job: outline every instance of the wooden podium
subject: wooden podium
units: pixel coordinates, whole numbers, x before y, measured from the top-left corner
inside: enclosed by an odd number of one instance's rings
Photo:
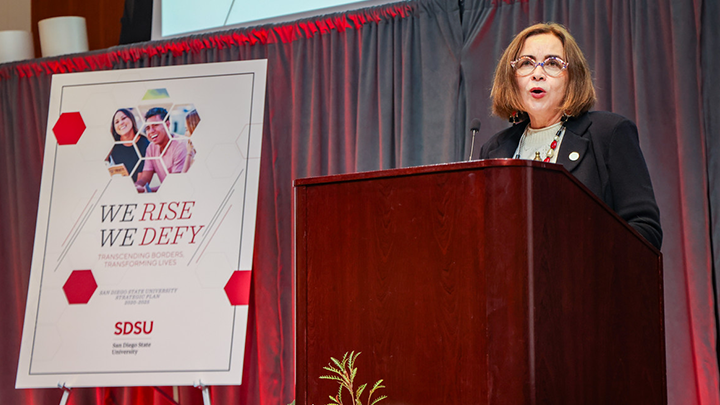
[[[334,381],[318,379],[331,357],[340,358],[346,352],[359,350],[357,384],[384,379],[384,404],[422,405],[623,404],[667,404],[666,394],[661,254],[559,165],[517,160],[491,160],[295,180],[296,300],[296,404],[326,404],[338,387]]]

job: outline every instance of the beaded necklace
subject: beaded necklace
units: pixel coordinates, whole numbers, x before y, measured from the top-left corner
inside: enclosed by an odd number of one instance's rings
[[[546,157],[542,159],[539,151],[536,151],[533,160],[536,161],[550,162],[552,158],[555,154],[555,151],[562,136],[565,128],[566,121],[567,121],[565,117],[563,117],[562,122],[551,142],[550,147],[546,153]],[[526,136],[523,134],[518,147],[516,155],[513,157],[516,159],[520,159],[520,154],[523,148]]]

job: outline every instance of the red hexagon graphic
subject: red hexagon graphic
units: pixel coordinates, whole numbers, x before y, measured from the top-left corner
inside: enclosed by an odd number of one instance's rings
[[[249,305],[249,297],[251,277],[251,271],[234,271],[232,275],[224,288],[231,304],[235,306],[240,305]]]
[[[79,140],[86,128],[86,126],[79,112],[69,112],[65,113],[62,113],[53,128],[53,132],[59,145],[75,145]]]
[[[74,270],[68,278],[63,288],[69,304],[87,304],[90,299],[97,288],[97,284],[91,270]]]

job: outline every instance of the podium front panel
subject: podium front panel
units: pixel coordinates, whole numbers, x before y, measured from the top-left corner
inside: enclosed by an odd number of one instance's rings
[[[664,343],[662,336],[662,277],[658,252],[563,170],[554,165],[517,161],[485,161],[300,180],[296,181],[296,234],[297,404],[319,404],[338,392],[336,382],[317,378],[330,373],[322,368],[348,351],[362,352],[357,360],[357,385],[384,379],[384,404],[585,404],[628,403],[623,398],[654,398],[665,404]],[[641,319],[646,323],[637,329],[634,325]]]

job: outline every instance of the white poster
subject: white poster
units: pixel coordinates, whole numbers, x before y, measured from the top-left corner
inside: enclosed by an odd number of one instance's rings
[[[220,385],[241,384],[256,217],[266,73],[266,60],[53,75],[35,242],[16,388],[166,385]]]

